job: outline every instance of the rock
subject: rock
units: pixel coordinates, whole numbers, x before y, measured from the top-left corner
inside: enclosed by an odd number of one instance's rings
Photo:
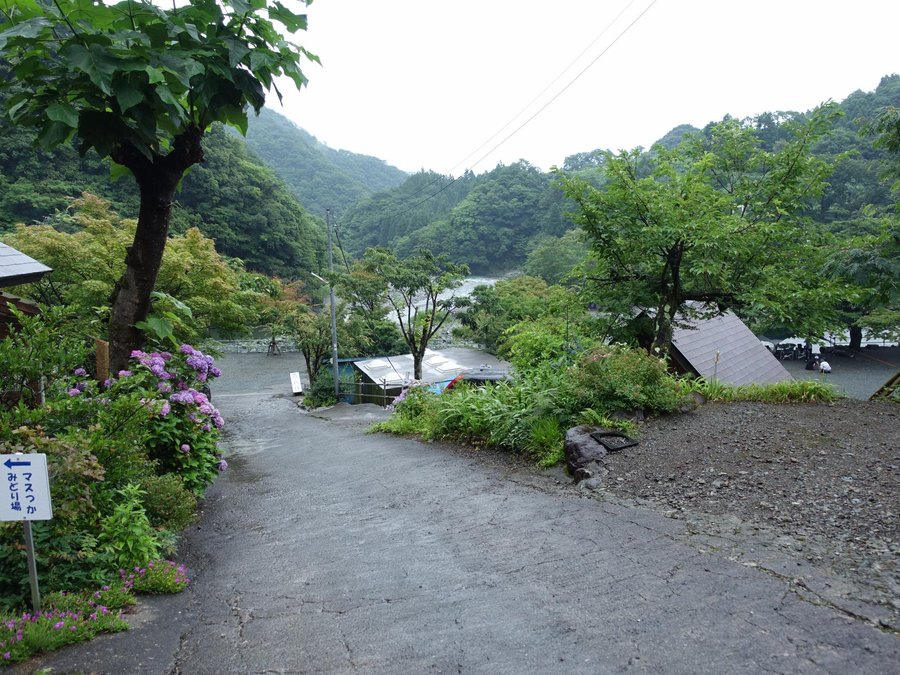
[[[564,439],[564,450],[567,467],[570,474],[577,481],[591,476],[593,474],[585,475],[583,471],[579,479],[579,469],[585,469],[589,464],[600,462],[606,454],[606,449],[591,437],[590,433],[596,431],[596,427],[579,426],[569,429],[566,433]]]

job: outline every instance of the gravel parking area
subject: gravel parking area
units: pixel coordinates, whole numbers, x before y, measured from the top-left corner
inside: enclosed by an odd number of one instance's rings
[[[900,471],[900,406],[894,403],[842,400],[829,404],[781,405],[751,403],[708,404],[691,413],[649,420],[640,425],[638,445],[607,456],[604,488],[620,498],[634,499],[671,516],[691,521],[700,533],[720,535],[727,531],[753,532],[794,557],[846,579],[887,612],[882,622],[896,630],[900,625]]]

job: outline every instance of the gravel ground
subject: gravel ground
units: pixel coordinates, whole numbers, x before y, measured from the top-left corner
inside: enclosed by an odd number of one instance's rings
[[[648,420],[640,425],[638,445],[607,456],[603,488],[616,497],[633,500],[687,521],[697,535],[740,537],[741,559],[751,565],[764,549],[776,548],[796,559],[852,584],[856,590],[845,594],[881,607],[878,622],[892,630],[900,628],[900,488],[900,406],[892,403],[843,400],[828,404],[771,405],[754,403],[708,404],[691,413]]]

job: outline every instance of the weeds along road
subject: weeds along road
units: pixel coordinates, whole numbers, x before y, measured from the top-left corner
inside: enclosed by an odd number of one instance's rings
[[[626,671],[680,673],[836,672],[885,673],[900,664],[900,638],[842,610],[805,600],[788,575],[768,573],[692,547],[682,536],[682,524],[650,512],[581,496],[568,483],[499,457],[389,436],[364,434],[367,413],[337,407],[324,419],[299,412],[289,394],[288,370],[297,369],[297,357],[248,355],[223,358],[224,376],[212,392],[227,421],[226,454],[231,467],[209,491],[200,522],[188,529],[182,549],[193,580],[185,594],[144,602],[133,630],[69,649],[39,662],[56,672],[149,673],[366,672],[601,673]]]

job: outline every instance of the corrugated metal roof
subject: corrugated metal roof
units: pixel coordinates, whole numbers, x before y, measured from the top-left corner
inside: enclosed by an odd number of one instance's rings
[[[354,365],[375,383],[380,384],[384,381],[387,386],[400,385],[410,382],[413,378],[414,367],[412,353],[394,356],[353,361]],[[445,382],[451,380],[457,375],[468,368],[448,358],[439,352],[431,350],[426,350],[422,366],[422,382],[429,383]]]
[[[45,274],[53,270],[49,267],[1,242],[0,243],[0,287],[29,283],[39,280]]]
[[[693,328],[675,328],[673,332],[673,346],[696,373],[710,379],[714,378],[724,383],[735,385],[773,383],[792,379],[791,375],[739,318],[730,311],[722,315],[704,319],[695,319],[688,322]]]

